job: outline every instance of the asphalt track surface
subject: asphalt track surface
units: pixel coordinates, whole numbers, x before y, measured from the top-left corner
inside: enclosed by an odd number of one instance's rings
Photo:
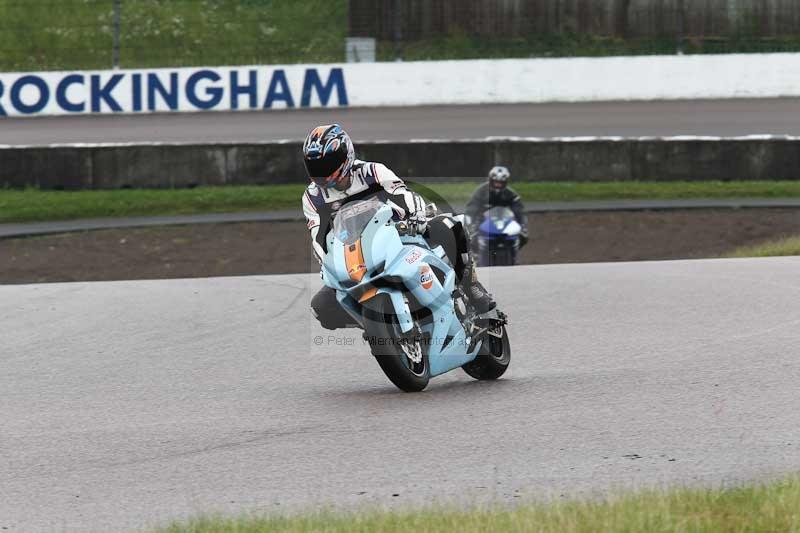
[[[504,380],[478,383],[459,371],[435,378],[423,394],[403,394],[394,389],[369,355],[356,329],[332,334],[313,323],[307,305],[320,280],[314,275],[16,286],[0,287],[0,362],[0,526],[5,531],[131,531],[202,512],[269,512],[306,509],[323,503],[345,508],[375,505],[401,507],[438,501],[515,503],[530,498],[594,495],[643,486],[715,485],[767,479],[800,470],[800,280],[800,258],[777,258],[539,266],[482,270],[482,276],[511,318],[512,365]]]
[[[313,125],[340,121],[356,140],[460,139],[493,136],[664,136],[687,135],[730,136],[757,134],[800,135],[800,99],[781,99],[759,99],[628,102],[572,103],[349,109],[301,110],[260,112],[217,112],[213,113],[29,118],[0,120],[0,144],[16,145],[61,143],[265,141],[303,138]]]

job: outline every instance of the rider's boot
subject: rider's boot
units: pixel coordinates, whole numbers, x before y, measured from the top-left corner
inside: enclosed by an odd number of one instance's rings
[[[466,262],[460,285],[467,298],[477,314],[482,314],[488,312],[496,307],[496,302],[477,279],[477,273],[474,262],[471,256]]]

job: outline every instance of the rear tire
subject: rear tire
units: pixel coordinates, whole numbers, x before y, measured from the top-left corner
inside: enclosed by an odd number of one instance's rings
[[[510,363],[511,353],[510,343],[505,326],[500,326],[502,333],[501,338],[486,333],[480,350],[476,359],[462,366],[463,370],[472,377],[479,380],[492,380],[497,379],[503,375],[507,369]]]
[[[415,343],[410,343],[406,340],[399,327],[399,323],[389,296],[381,293],[365,303],[363,310],[365,337],[369,342],[371,351],[381,368],[392,383],[405,392],[415,392],[422,391],[428,384],[430,377],[428,357],[422,349],[421,339],[417,339]]]

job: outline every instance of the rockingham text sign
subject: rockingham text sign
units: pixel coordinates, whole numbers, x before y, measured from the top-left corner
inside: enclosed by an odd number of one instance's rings
[[[284,67],[223,67],[81,72],[0,73],[0,116],[173,112],[224,110],[248,110],[348,106],[348,92],[343,68],[332,66],[288,66]]]
[[[48,115],[255,110],[319,107],[361,107],[605,101],[754,98],[800,95],[800,53],[774,53],[770,54],[746,54],[485,60],[366,63],[315,65],[219,67],[86,72],[0,73],[0,117]]]

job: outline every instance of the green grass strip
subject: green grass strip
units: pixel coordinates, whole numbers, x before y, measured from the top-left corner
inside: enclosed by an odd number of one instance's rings
[[[763,243],[736,248],[724,257],[738,258],[757,257],[788,256],[800,256],[800,236],[790,236],[779,239],[768,241]]]
[[[62,191],[18,190],[0,189],[0,223],[63,220],[86,218],[215,213],[291,209],[299,209],[301,196],[305,185],[291,185],[206,187],[190,189],[147,189],[82,191],[68,192]],[[800,181],[749,181],[727,182],[704,181],[700,182],[613,182],[591,183],[561,182],[537,183],[514,183],[514,187],[526,201],[561,201],[639,199],[800,198]],[[477,183],[451,183],[427,186],[452,204],[465,204]],[[416,190],[425,193],[424,186],[412,185]]]
[[[703,532],[731,532],[800,531],[800,480],[793,478],[782,482],[721,490],[699,489],[695,490],[647,491],[600,501],[574,501],[524,505],[513,508],[498,506],[471,510],[437,509],[393,512],[365,511],[348,514],[325,512],[294,516],[223,518],[202,518],[169,526],[157,533],[200,533],[335,532],[372,531],[387,533],[412,532],[447,532],[474,533],[492,531],[568,532],[618,531],[623,532],[665,532],[680,531]]]
[[[344,61],[345,51],[344,42],[348,26],[348,2],[344,0],[124,0],[121,4],[120,60],[122,68],[225,65],[240,65],[335,62]],[[107,69],[112,67],[112,1],[106,0],[0,0],[0,72],[39,70]]]
[[[122,68],[216,65],[236,65],[335,62],[345,61],[344,40],[348,32],[348,2],[343,0],[126,0],[121,3],[120,55]],[[0,0],[0,71],[63,70],[110,68],[112,51],[112,0]],[[435,59],[503,58],[660,54],[675,55],[678,44],[673,36],[639,36],[627,39],[573,32],[531,33],[515,37],[475,35],[451,25],[448,32],[433,38],[403,42],[399,48],[393,40],[377,42],[378,60],[394,61],[399,54],[405,61]],[[682,53],[771,52],[800,51],[800,39],[795,35],[761,38],[739,31],[709,39],[686,39],[681,44]],[[758,23],[759,8],[751,8],[743,18],[745,26]],[[369,25],[377,27],[374,10],[368,9],[354,15],[373,20]]]

